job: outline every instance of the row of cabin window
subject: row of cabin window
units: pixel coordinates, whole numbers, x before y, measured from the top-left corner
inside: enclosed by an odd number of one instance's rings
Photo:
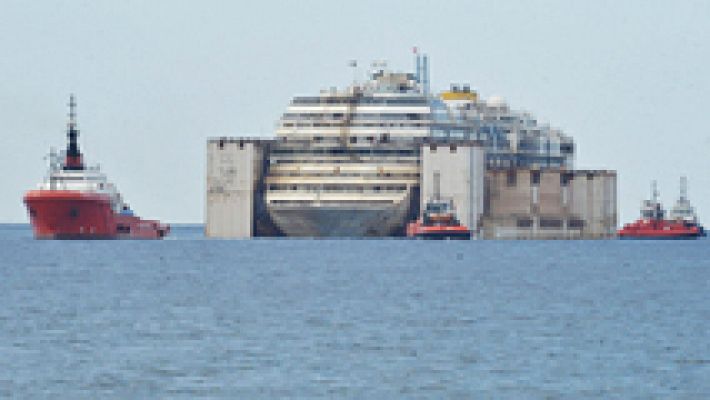
[[[276,155],[294,154],[301,155],[352,155],[383,155],[406,156],[415,156],[419,154],[415,149],[388,149],[366,148],[311,148],[305,151],[302,149],[278,148],[273,150],[271,154]]]
[[[381,133],[378,138],[372,135],[363,137],[360,140],[364,139],[364,141],[371,143],[378,141],[381,143],[388,143],[390,140],[390,135],[387,133]],[[339,142],[341,138],[337,137],[325,138],[322,136],[313,136],[312,139],[315,142],[321,142],[327,139],[332,142]],[[358,136],[349,136],[348,143],[355,144],[359,142]]]
[[[514,170],[508,170],[506,178],[507,186],[512,187],[517,185],[517,177],[518,171]],[[560,174],[560,185],[564,187],[568,185],[570,181],[575,178],[575,174],[571,172],[565,172]],[[530,184],[534,186],[539,186],[541,179],[541,171],[534,170],[530,172]],[[592,174],[586,174],[587,180],[594,180],[594,175]]]
[[[275,191],[284,190],[297,191],[295,190],[316,191],[350,192],[363,192],[370,191],[374,192],[389,191],[395,191],[400,192],[407,189],[407,185],[385,186],[376,185],[374,186],[364,186],[360,185],[356,186],[347,185],[343,185],[323,184],[325,185],[315,184],[285,185],[284,184],[269,184],[269,190]]]
[[[559,229],[563,227],[563,221],[560,219],[541,218],[539,221],[539,228],[555,228]],[[578,219],[568,219],[567,222],[567,228],[583,228],[585,224],[585,221]],[[522,228],[528,228],[532,227],[533,223],[532,218],[519,218],[517,221],[517,227]]]
[[[337,128],[348,127],[362,127],[369,128],[376,127],[399,128],[428,128],[430,124],[420,123],[360,123],[345,122],[329,123],[315,122],[295,123],[285,122],[281,124],[283,128],[290,128],[331,127]]]
[[[294,98],[291,105],[307,105],[330,104],[358,105],[365,104],[409,105],[428,105],[428,100],[423,98],[417,99],[388,99],[367,97],[357,98],[346,97],[344,98],[331,98],[309,97],[302,97],[298,98]]]
[[[299,172],[271,172],[270,176],[277,177],[329,177],[333,176],[344,177],[376,177],[409,178],[419,178],[419,173],[402,173],[380,172],[363,173],[361,172],[345,173],[338,171],[332,171],[330,172],[313,172],[309,173]]]
[[[311,164],[353,164],[353,159],[313,158],[309,157],[309,159],[305,161],[302,159],[285,159],[276,157],[272,157],[269,162],[272,164],[302,164],[306,163]],[[365,163],[371,161],[370,158],[376,158],[376,162],[399,165],[418,165],[422,163],[417,156],[411,156],[403,157],[399,156],[389,157],[361,156],[356,164],[359,163]]]
[[[323,199],[319,199],[318,202],[322,204],[355,204],[359,205],[368,204],[391,204],[395,202],[394,200],[390,199],[341,199],[335,200]],[[309,199],[307,200],[279,199],[274,199],[269,201],[270,203],[275,204],[313,204],[314,200]]]
[[[486,164],[489,169],[516,168],[514,167],[529,169],[533,169],[539,166],[554,167],[562,167],[567,165],[568,161],[567,157],[557,156],[531,157],[530,155],[518,154],[492,154],[490,153],[486,155]]]
[[[386,114],[378,113],[355,113],[353,114],[349,114],[347,119],[352,120],[425,120],[429,119],[429,113],[390,113]],[[282,119],[319,120],[339,120],[344,119],[346,114],[342,113],[285,113]]]

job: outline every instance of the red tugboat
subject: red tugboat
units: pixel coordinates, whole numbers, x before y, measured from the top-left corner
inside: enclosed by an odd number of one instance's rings
[[[36,239],[161,239],[169,233],[169,226],[153,220],[144,220],[134,215],[115,187],[97,167],[85,167],[77,141],[79,132],[76,125],[75,101],[73,94],[70,98],[70,109],[67,135],[68,143],[66,151],[59,155],[54,153],[50,154],[50,168],[47,176],[38,189],[27,192],[24,199]]]
[[[642,203],[641,218],[634,222],[626,225],[618,231],[620,239],[695,239],[706,235],[704,229],[698,222],[693,208],[687,199],[686,180],[684,176],[681,180],[681,195],[671,212],[670,218],[666,219],[664,211],[658,199],[658,193],[655,180],[652,184],[652,193],[651,200],[646,200]]]
[[[415,222],[408,223],[406,236],[419,239],[454,239],[467,240],[471,239],[471,231],[465,226],[461,224],[456,217],[452,201],[437,200],[433,200],[428,202],[421,218]]]

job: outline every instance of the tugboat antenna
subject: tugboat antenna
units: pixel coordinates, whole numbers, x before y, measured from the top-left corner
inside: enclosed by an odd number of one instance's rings
[[[680,200],[681,202],[686,201],[687,197],[687,177],[685,176],[681,176],[680,181]]]
[[[657,188],[657,181],[655,180],[653,180],[651,184],[651,198],[653,202],[653,203],[657,203],[659,194]]]
[[[74,94],[70,94],[69,111],[69,126],[71,127],[75,127],[76,125],[76,103]]]
[[[81,152],[80,152],[77,141],[79,132],[76,128],[76,104],[75,97],[72,93],[70,96],[69,109],[69,118],[67,134],[68,141],[65,161],[63,170],[83,170],[84,168]]]

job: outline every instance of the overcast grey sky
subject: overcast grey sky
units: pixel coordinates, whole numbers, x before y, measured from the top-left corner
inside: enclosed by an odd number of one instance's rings
[[[668,208],[677,195],[679,175],[689,177],[690,196],[705,224],[710,224],[710,130],[704,118],[710,109],[710,2],[706,1],[377,1],[302,1],[284,2],[192,1],[0,1],[0,165],[1,171],[0,222],[27,222],[21,197],[41,180],[47,167],[43,157],[51,146],[64,146],[68,94],[77,94],[81,146],[89,163],[98,162],[140,215],[175,222],[202,222],[204,209],[205,138],[224,135],[271,135],[276,121],[294,95],[317,93],[320,88],[348,85],[353,76],[346,63],[357,58],[362,64],[385,58],[395,70],[409,70],[412,66],[411,47],[418,46],[430,55],[432,88],[444,89],[452,82],[469,83],[484,96],[502,95],[513,108],[526,110],[575,138],[577,145],[577,168],[618,169],[620,223],[637,217],[639,202],[648,195],[650,179],[656,179]]]

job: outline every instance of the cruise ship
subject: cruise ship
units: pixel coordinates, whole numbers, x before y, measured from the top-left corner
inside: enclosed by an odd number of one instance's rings
[[[318,95],[294,97],[279,121],[275,140],[270,147],[263,180],[263,205],[279,233],[288,236],[327,237],[355,237],[403,235],[408,221],[418,218],[420,203],[419,191],[422,143],[427,141],[474,140],[484,144],[486,168],[572,168],[574,159],[574,144],[571,138],[559,131],[537,122],[530,114],[512,111],[501,98],[479,99],[478,94],[467,85],[451,85],[450,89],[437,95],[430,93],[428,59],[426,55],[415,53],[415,72],[393,72],[382,63],[375,63],[366,81],[354,83],[347,87],[322,90]]]

